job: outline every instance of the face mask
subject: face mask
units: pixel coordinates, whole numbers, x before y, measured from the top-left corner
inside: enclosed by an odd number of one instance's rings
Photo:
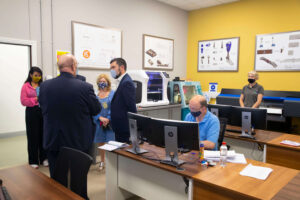
[[[197,111],[199,112],[191,112],[192,116],[196,118],[197,117],[201,115],[201,111]]]
[[[76,75],[78,75],[78,71],[79,71],[77,67],[76,71]]]
[[[110,72],[112,77],[115,79],[116,79],[120,76],[119,74],[118,76],[116,71],[112,69]]]
[[[255,82],[255,79],[248,79],[248,82],[251,84]]]
[[[33,82],[38,83],[41,79],[41,77],[39,77],[33,76],[32,78]]]
[[[106,88],[108,85],[107,83],[101,82],[102,83],[98,83],[98,87],[102,89]]]

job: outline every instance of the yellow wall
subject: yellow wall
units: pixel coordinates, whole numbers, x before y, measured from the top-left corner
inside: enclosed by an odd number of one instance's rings
[[[254,69],[255,37],[257,34],[261,34],[282,32],[300,30],[300,0],[243,0],[233,3],[189,12],[188,33],[187,71],[187,78],[196,81],[200,81],[202,86],[203,91],[207,91],[209,82],[215,82],[219,83],[218,90],[222,88],[232,88],[241,89],[247,82],[247,72]],[[232,37],[240,37],[239,60],[239,72],[197,72],[197,68],[198,40],[204,40],[224,38],[229,38]],[[258,82],[264,86],[265,90],[275,90],[300,91],[300,72],[259,72],[260,78]]]

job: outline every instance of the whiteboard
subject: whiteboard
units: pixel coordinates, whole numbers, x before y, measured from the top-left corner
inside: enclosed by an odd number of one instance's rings
[[[256,38],[255,63],[255,71],[300,71],[300,31],[295,31],[293,32],[289,32],[269,34],[257,35]]]
[[[1,76],[0,83],[0,91],[1,95],[0,102],[0,134],[5,133],[25,131],[26,130],[25,121],[25,107],[21,105],[20,98],[21,89],[27,77],[29,71],[30,65],[30,47],[25,45],[20,45],[8,44],[0,43],[0,72]]]
[[[236,38],[230,38],[210,40],[200,41],[198,43],[198,71],[238,71],[238,67],[239,45],[239,37],[234,37]]]
[[[122,52],[121,42],[122,44],[122,33],[120,30],[104,28],[99,26],[86,24],[72,21],[73,53],[77,60],[79,68],[94,69],[110,69],[110,61],[114,58],[121,57]]]

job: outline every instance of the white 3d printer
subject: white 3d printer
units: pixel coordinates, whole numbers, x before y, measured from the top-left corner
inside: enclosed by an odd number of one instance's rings
[[[169,101],[167,95],[167,90],[169,78],[169,76],[166,72],[154,71],[134,70],[130,70],[132,71],[127,71],[127,72],[130,76],[135,84],[136,90],[136,105],[140,107],[146,107],[164,105],[168,105]]]

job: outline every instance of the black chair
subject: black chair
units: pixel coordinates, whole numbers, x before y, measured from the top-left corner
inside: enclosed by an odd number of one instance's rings
[[[227,121],[229,121],[225,118],[219,118],[220,124],[220,129],[218,141],[218,149],[220,149],[220,147],[222,144],[224,137],[224,136],[226,129]]]
[[[93,160],[92,157],[85,153],[78,150],[66,147],[62,147],[59,153],[56,163],[53,175],[53,179],[60,183],[66,187],[71,189],[74,192],[86,199],[88,199],[87,194],[87,175],[90,167]]]

